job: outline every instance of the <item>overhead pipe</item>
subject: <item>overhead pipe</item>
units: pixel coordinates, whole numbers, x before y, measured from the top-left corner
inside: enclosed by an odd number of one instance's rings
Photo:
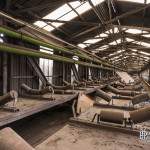
[[[92,59],[93,57],[99,61],[107,61],[103,59],[102,59],[96,55],[92,54],[89,52],[83,49],[78,47],[63,40],[59,38],[52,35],[52,34],[50,35],[48,31],[45,30],[33,25],[19,19],[17,19],[1,11],[0,12],[0,16],[4,17],[10,20],[23,26],[25,26],[29,28],[30,29],[35,31],[46,35],[58,41],[68,45],[76,49],[75,50],[74,52],[77,52],[83,55],[84,54],[92,56],[91,57]],[[108,64],[112,66],[115,66],[111,64],[111,62],[105,62]],[[116,66],[115,67],[116,69],[121,70],[122,70],[122,69]]]
[[[78,61],[65,57],[53,54],[50,54],[43,52],[31,49],[22,47],[21,46],[11,45],[13,44],[0,43],[0,51],[16,54],[32,57],[43,58],[47,59],[54,60],[58,61],[63,62],[74,64],[76,64],[84,66],[92,67],[96,68],[110,70],[114,70],[111,68],[105,67],[98,65],[90,63],[82,62],[83,61]]]
[[[124,70],[122,69],[121,69],[112,65],[102,61],[96,58],[93,58],[87,55],[86,53],[78,51],[79,50],[73,51],[66,48],[51,44],[52,43],[48,43],[44,41],[40,40],[36,38],[34,38],[30,36],[26,35],[22,33],[17,32],[13,30],[7,29],[9,28],[3,27],[1,25],[0,29],[0,33],[2,33],[6,34],[6,35],[11,37],[20,39],[31,43],[34,44],[46,47],[51,49],[55,49],[54,50],[63,52],[73,55],[78,56],[80,58],[84,59],[97,63],[105,65],[119,70]]]

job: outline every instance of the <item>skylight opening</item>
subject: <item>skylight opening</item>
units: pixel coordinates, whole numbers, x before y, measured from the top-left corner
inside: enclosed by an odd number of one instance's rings
[[[119,28],[115,27],[114,28],[107,31],[105,33],[110,34],[113,33],[111,34],[115,33],[118,33],[118,29]]]
[[[72,20],[73,18],[77,17],[77,14],[73,11],[71,11],[71,12],[66,15],[65,15],[59,19],[66,21]]]
[[[66,4],[63,5],[52,12],[44,17],[42,18],[45,19],[55,19],[59,18],[59,17],[64,15],[70,11],[73,10]]]
[[[79,7],[82,3],[78,1],[76,1],[68,3],[74,8]],[[83,3],[85,3],[84,1]]]
[[[141,42],[142,47],[143,46],[150,47],[150,44],[149,43]]]
[[[81,48],[83,48],[88,47],[84,44],[81,43],[77,45]]]
[[[135,34],[146,33],[149,33],[147,31],[143,31],[138,29],[129,29],[124,32]]]
[[[144,0],[118,0],[120,1],[124,1],[137,3],[143,3],[144,5]]]
[[[44,17],[42,18],[45,19],[51,19],[58,20],[69,21],[77,17],[78,15],[73,11],[69,5],[65,4],[55,10]],[[69,3],[79,14],[80,15],[91,9],[92,9],[89,3],[88,2],[84,2],[74,1],[76,2],[71,2]],[[36,21],[34,24],[41,28],[43,28],[48,31],[51,31],[58,27],[62,26],[65,23],[54,23],[56,22],[50,23],[55,27],[51,27],[51,28],[48,26],[52,26],[42,21]],[[92,0],[92,1],[94,5],[95,6],[99,4],[105,0]]]
[[[129,42],[133,42],[134,40],[130,38],[126,38],[126,41]]]
[[[102,33],[98,36],[103,38],[109,36],[107,35],[108,34]]]
[[[124,50],[120,50],[115,53],[120,53],[126,51]]]
[[[136,52],[138,51],[135,49],[130,49],[131,51]]]
[[[130,54],[138,56],[138,54],[134,52],[130,53]]]
[[[143,51],[139,52],[142,54],[149,55],[150,57],[150,53],[142,52]]]
[[[120,57],[120,55],[115,57],[114,57],[109,60],[113,60],[112,61]]]
[[[105,1],[103,0],[90,0],[92,1],[94,6],[95,6]]]
[[[108,45],[105,45],[100,47],[96,50],[102,51],[106,50],[108,47]]]
[[[82,14],[91,9],[91,7],[89,3],[87,3],[89,2],[85,3],[76,9],[76,11],[80,14]]]
[[[33,24],[36,25],[41,28],[42,28],[47,25],[45,22],[41,21],[37,21]]]
[[[43,28],[44,29],[48,31],[52,31],[54,28],[52,26],[48,25]]]
[[[143,35],[141,36],[148,37],[149,39],[150,35],[150,34],[145,34],[147,35]]]
[[[116,45],[120,43],[121,43],[121,39],[119,39],[114,41],[110,43],[108,44],[110,45]]]
[[[82,43],[92,44],[96,43],[102,40],[100,39],[90,39],[85,41]]]
[[[109,54],[109,56],[113,56],[114,55],[119,54],[125,51],[126,50],[120,50],[111,54]]]

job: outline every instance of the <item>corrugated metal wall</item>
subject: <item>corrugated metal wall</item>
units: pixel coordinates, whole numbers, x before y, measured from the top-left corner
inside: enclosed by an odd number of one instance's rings
[[[30,64],[28,62],[26,57],[24,56],[20,56],[11,54],[10,57],[10,73],[8,78],[10,78],[10,90],[17,90],[21,95],[22,91],[20,87],[22,83],[24,83],[31,87],[32,88],[37,88],[38,90],[39,86],[39,79],[36,75]]]
[[[17,92],[21,95],[23,91],[22,91],[20,87],[23,82],[32,88],[39,88],[39,79],[29,63],[26,57],[26,56],[15,55],[13,54],[8,54],[7,67],[8,72],[7,73],[8,77],[7,78],[7,85],[6,89],[7,91],[14,90],[19,91]],[[30,48],[37,49],[38,51],[39,47],[40,46],[38,46],[23,42],[22,40],[13,39],[9,37],[4,36],[4,42],[12,44],[21,45]],[[0,52],[0,88],[0,93],[2,96],[3,92],[3,67],[2,69],[3,63],[3,52]],[[39,63],[39,59],[35,59],[38,61]]]

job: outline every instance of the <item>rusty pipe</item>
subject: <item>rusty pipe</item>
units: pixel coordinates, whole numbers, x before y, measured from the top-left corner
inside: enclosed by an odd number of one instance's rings
[[[148,101],[150,98],[148,94],[149,93],[145,93],[138,95],[134,97],[133,97],[131,101],[133,105],[135,105],[142,102]]]
[[[130,96],[126,96],[116,95],[111,97],[114,99],[119,99],[128,100],[132,100],[134,98]]]
[[[63,79],[63,83],[68,86],[70,85],[71,87],[71,85],[68,81],[64,80]]]
[[[123,88],[119,88],[119,90],[127,90],[138,91],[142,89],[143,87],[143,86],[139,84],[140,85],[134,85],[126,86]]]
[[[74,80],[73,82],[77,84],[77,86],[86,86],[86,83],[85,82],[81,82],[75,79]]]
[[[142,93],[135,91],[123,90],[119,90],[109,85],[107,85],[107,89],[116,94],[124,96],[134,96]]]
[[[105,92],[99,89],[97,89],[96,92],[96,96],[100,97],[106,101],[109,102],[111,101],[111,97]]]
[[[147,107],[132,111],[129,111],[130,118],[130,122],[131,121],[134,123],[139,123],[150,120],[150,106],[147,106]]]
[[[105,110],[101,110],[100,115],[100,119],[101,121],[114,123],[123,124],[124,118],[124,112],[116,112],[118,111],[114,112],[116,111]]]
[[[13,101],[13,99],[15,103],[16,102],[18,97],[18,93],[15,91],[13,90],[0,97],[0,106],[7,104],[9,102]]]
[[[49,84],[55,89],[60,90],[64,90],[73,89],[73,86],[71,84],[63,86],[57,86],[53,84]]]
[[[45,88],[40,90],[36,89],[33,89],[31,88],[27,85],[23,83],[21,86],[21,87],[25,92],[26,90],[26,93],[37,95],[42,95],[53,91],[50,90],[50,87],[45,87]]]
[[[117,81],[113,84],[120,87],[123,87],[124,89],[125,85],[124,84],[118,81],[117,83]]]

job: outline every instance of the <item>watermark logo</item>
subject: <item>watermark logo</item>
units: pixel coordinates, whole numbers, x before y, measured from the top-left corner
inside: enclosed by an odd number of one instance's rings
[[[149,141],[150,141],[150,131],[148,131],[145,129],[141,129],[140,132],[140,138],[139,136],[140,140]]]

